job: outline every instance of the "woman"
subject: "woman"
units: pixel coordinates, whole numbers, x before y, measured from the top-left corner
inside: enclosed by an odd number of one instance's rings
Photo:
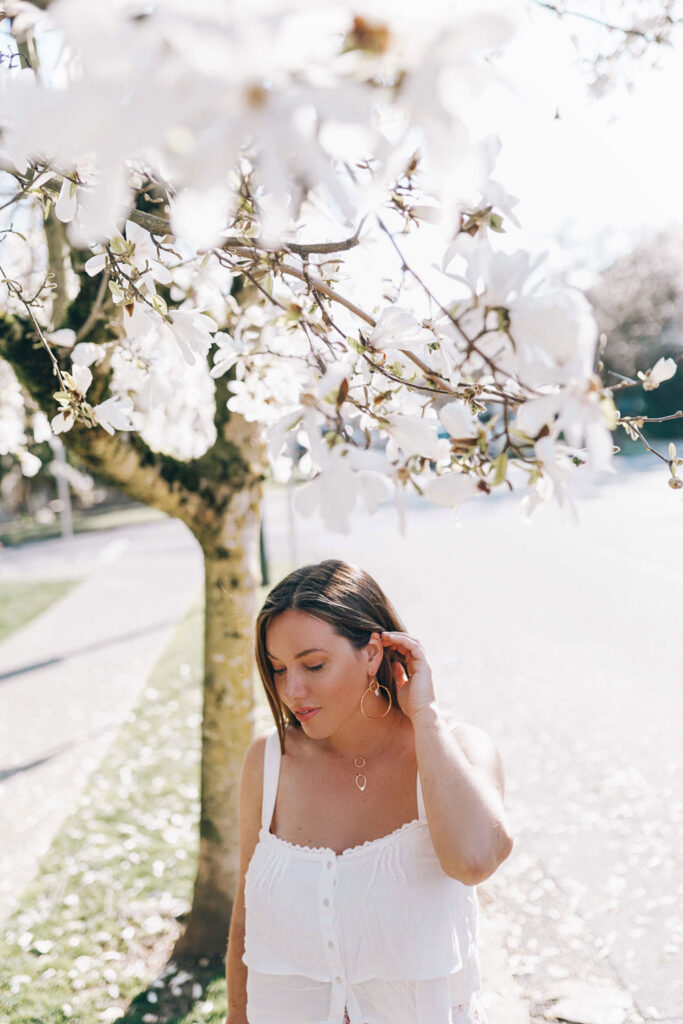
[[[435,701],[430,669],[419,642],[408,633],[377,583],[366,573],[346,563],[332,559],[294,571],[272,590],[256,620],[256,658],[276,727],[253,742],[245,757],[240,790],[240,883],[233,910],[226,966],[229,1004],[227,1024],[482,1024],[485,1018],[476,994],[479,984],[476,942],[476,885],[491,875],[513,849],[503,806],[504,778],[499,754],[485,732],[473,726],[450,726]]]

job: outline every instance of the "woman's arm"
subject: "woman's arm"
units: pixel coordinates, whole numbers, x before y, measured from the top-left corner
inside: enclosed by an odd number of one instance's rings
[[[503,804],[504,780],[500,756],[490,737],[482,730],[472,726],[460,726],[453,730],[434,703],[421,709],[412,719],[420,778],[431,839],[440,864],[446,873],[468,885],[476,885],[490,877],[511,852],[513,845]]]
[[[265,738],[261,736],[254,740],[247,751],[243,765],[240,784],[240,808],[239,813],[240,841],[240,865],[238,886],[232,911],[226,962],[226,978],[228,997],[228,1011],[226,1024],[247,1024],[247,968],[242,959],[244,951],[245,919],[244,883],[247,870],[257,843],[260,826]]]
[[[412,721],[419,773],[431,839],[441,866],[447,874],[469,885],[478,884],[490,876],[514,848],[503,805],[504,781],[502,763],[496,747],[484,731],[475,727],[461,726],[453,730],[436,705],[430,669],[419,642],[405,633],[387,632],[380,634],[383,644],[402,658],[406,668],[396,660],[393,665],[400,707]]]

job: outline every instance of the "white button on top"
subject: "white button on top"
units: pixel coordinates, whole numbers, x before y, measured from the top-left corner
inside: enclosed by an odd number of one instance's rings
[[[328,941],[328,945],[327,943],[329,949],[334,949],[334,942],[330,941]]]
[[[335,983],[337,984],[341,984],[342,982],[342,981],[341,977],[337,976],[335,979]]]
[[[329,906],[329,902],[330,902],[328,898],[326,898],[323,900],[323,904],[325,907]]]
[[[326,866],[327,866],[328,869],[331,869],[333,865],[332,862],[333,861],[328,861]]]

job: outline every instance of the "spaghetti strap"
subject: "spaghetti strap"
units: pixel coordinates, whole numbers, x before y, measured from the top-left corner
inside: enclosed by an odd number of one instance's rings
[[[261,823],[263,828],[269,830],[274,810],[279,778],[281,754],[277,729],[274,726],[267,736],[265,745],[264,756],[263,786]]]
[[[427,819],[419,773],[418,771],[417,776],[417,796],[418,818],[422,821],[426,821]]]

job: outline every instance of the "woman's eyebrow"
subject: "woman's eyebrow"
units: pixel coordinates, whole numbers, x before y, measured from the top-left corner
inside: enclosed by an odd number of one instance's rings
[[[296,654],[294,658],[300,658],[310,653],[316,652],[321,651],[319,652],[330,653],[326,649],[318,648],[310,648]],[[274,660],[281,660],[276,656],[267,651],[266,652],[268,657]]]

